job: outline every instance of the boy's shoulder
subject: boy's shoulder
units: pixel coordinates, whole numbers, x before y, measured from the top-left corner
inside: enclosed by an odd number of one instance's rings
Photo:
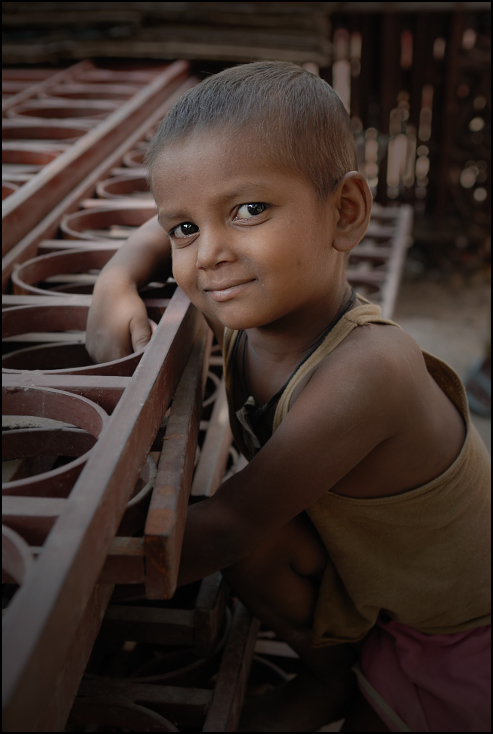
[[[289,409],[278,429],[279,435],[275,446],[281,458],[291,454],[296,457],[302,467],[310,463],[322,477],[318,489],[337,487],[337,493],[355,497],[374,497],[397,493],[422,484],[448,467],[458,451],[463,440],[461,419],[429,374],[421,350],[413,338],[397,327],[372,323],[356,329],[315,368],[298,394],[294,393]],[[426,456],[426,460],[416,463],[416,456]],[[299,468],[292,465],[291,470],[296,477]],[[447,439],[448,424],[454,435]]]
[[[385,401],[387,410],[393,407],[399,410],[406,402],[428,386],[429,378],[421,349],[412,337],[399,327],[385,324],[371,323],[354,329],[348,337],[319,363],[309,379],[323,392],[328,392],[332,395],[339,394],[347,407],[352,405],[354,410],[368,406],[374,406],[381,401]],[[293,398],[301,396],[300,390]]]
[[[397,325],[372,323],[355,328],[350,334],[333,353],[334,362],[339,359],[343,362],[349,361],[356,367],[363,368],[363,374],[366,379],[373,375],[377,379],[385,378],[396,379],[400,382],[411,370],[414,375],[416,370],[424,376],[427,372],[421,348],[412,337]]]

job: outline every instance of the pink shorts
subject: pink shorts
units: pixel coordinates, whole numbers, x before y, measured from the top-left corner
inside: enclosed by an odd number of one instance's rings
[[[392,732],[406,731],[419,732],[491,732],[491,627],[486,626],[455,634],[427,635],[395,621],[378,623],[369,634],[362,649],[360,663],[354,668],[363,695]]]

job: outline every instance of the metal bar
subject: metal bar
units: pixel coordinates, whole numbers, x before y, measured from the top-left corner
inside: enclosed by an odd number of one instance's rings
[[[147,119],[115,150],[106,159],[87,174],[86,178],[82,181],[67,195],[57,204],[52,206],[52,210],[5,255],[2,261],[2,291],[7,286],[12,269],[17,262],[22,262],[37,255],[37,247],[39,243],[56,235],[61,217],[67,213],[77,210],[80,200],[93,195],[98,182],[106,177],[113,167],[122,160],[124,154],[138,142],[152,126],[161,120],[175,101],[188,89],[197,83],[197,79],[187,78],[177,89],[173,91],[163,104],[154,111],[149,114]]]
[[[51,211],[54,205],[66,192],[78,184],[127,137],[129,128],[136,127],[148,117],[162,101],[163,95],[171,93],[188,76],[189,64],[183,60],[172,64],[149,84],[111,114],[106,119],[48,165],[34,178],[9,197],[4,204],[2,217],[3,229],[2,253],[6,253]]]
[[[130,381],[130,377],[109,376],[101,375],[96,376],[88,375],[79,375],[75,376],[69,375],[53,375],[38,373],[35,377],[35,385],[41,387],[56,388],[82,396],[98,404],[108,413],[112,413],[123,393]],[[13,387],[32,387],[34,377],[29,373],[2,376],[2,385]]]
[[[72,491],[65,511],[55,525],[36,564],[36,573],[31,573],[13,599],[4,620],[2,653],[4,674],[3,704],[4,708],[4,726],[12,731],[30,731],[47,705],[52,685],[63,666],[80,619],[98,577],[124,509],[184,366],[199,323],[197,311],[178,289],[173,298],[123,397],[115,409],[108,430],[104,430],[76,484]]]
[[[105,698],[113,703],[119,699],[122,703],[132,701],[159,711],[166,716],[178,719],[181,725],[202,726],[213,695],[212,691],[203,688],[145,684],[140,684],[135,681],[97,680],[85,679],[82,683],[77,701],[69,719],[72,724],[77,720],[81,723],[90,721],[90,707],[84,702],[88,698]]]
[[[97,584],[92,591],[74,636],[64,663],[59,670],[52,687],[45,707],[36,723],[36,731],[55,732],[65,731],[65,724],[99,630],[105,612],[110,600],[114,586],[106,584]]]
[[[219,571],[203,579],[200,588],[195,604],[194,613],[194,651],[199,656],[205,656],[210,655],[220,633],[227,602],[230,595],[230,590]]]
[[[399,209],[392,249],[390,258],[388,264],[388,273],[383,287],[382,300],[382,315],[386,318],[391,319],[394,310],[407,249],[410,243],[410,237],[412,228],[413,214],[413,208],[409,205],[402,205]]]
[[[49,77],[31,85],[2,101],[2,115],[13,107],[28,99],[32,98],[64,81],[71,80],[77,72],[91,69],[95,67],[92,62],[88,60],[83,60],[64,70],[54,73]]]
[[[204,381],[204,374],[207,370],[207,360],[213,335],[203,321],[188,362],[173,399],[173,404],[167,426],[164,447],[160,460],[144,532],[146,563],[146,597],[152,599],[170,598],[175,592],[189,495],[197,445]]]
[[[143,538],[114,537],[112,541],[102,570],[98,579],[99,583],[127,584],[139,584],[144,585],[145,581],[144,548]]]
[[[209,709],[203,731],[208,732],[216,732],[237,731],[242,708],[257,635],[260,624],[241,603],[237,602],[231,631],[221,663],[211,705]]]
[[[141,607],[143,606],[128,606],[119,604],[110,606],[106,613],[101,632],[102,636],[111,638],[163,645],[167,644],[192,646],[194,639],[194,610]]]

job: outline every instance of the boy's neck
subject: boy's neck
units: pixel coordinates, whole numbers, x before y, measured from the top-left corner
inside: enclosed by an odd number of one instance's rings
[[[272,362],[299,361],[317,341],[335,318],[340,310],[347,302],[351,295],[351,288],[345,277],[341,284],[329,293],[325,299],[309,312],[289,316],[266,326],[246,330],[248,336],[249,348],[260,357]]]

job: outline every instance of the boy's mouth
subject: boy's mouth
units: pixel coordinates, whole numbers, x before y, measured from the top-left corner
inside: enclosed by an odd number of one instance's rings
[[[216,302],[221,302],[229,300],[235,297],[249,286],[255,279],[244,281],[238,283],[228,284],[224,285],[220,284],[204,289]]]

